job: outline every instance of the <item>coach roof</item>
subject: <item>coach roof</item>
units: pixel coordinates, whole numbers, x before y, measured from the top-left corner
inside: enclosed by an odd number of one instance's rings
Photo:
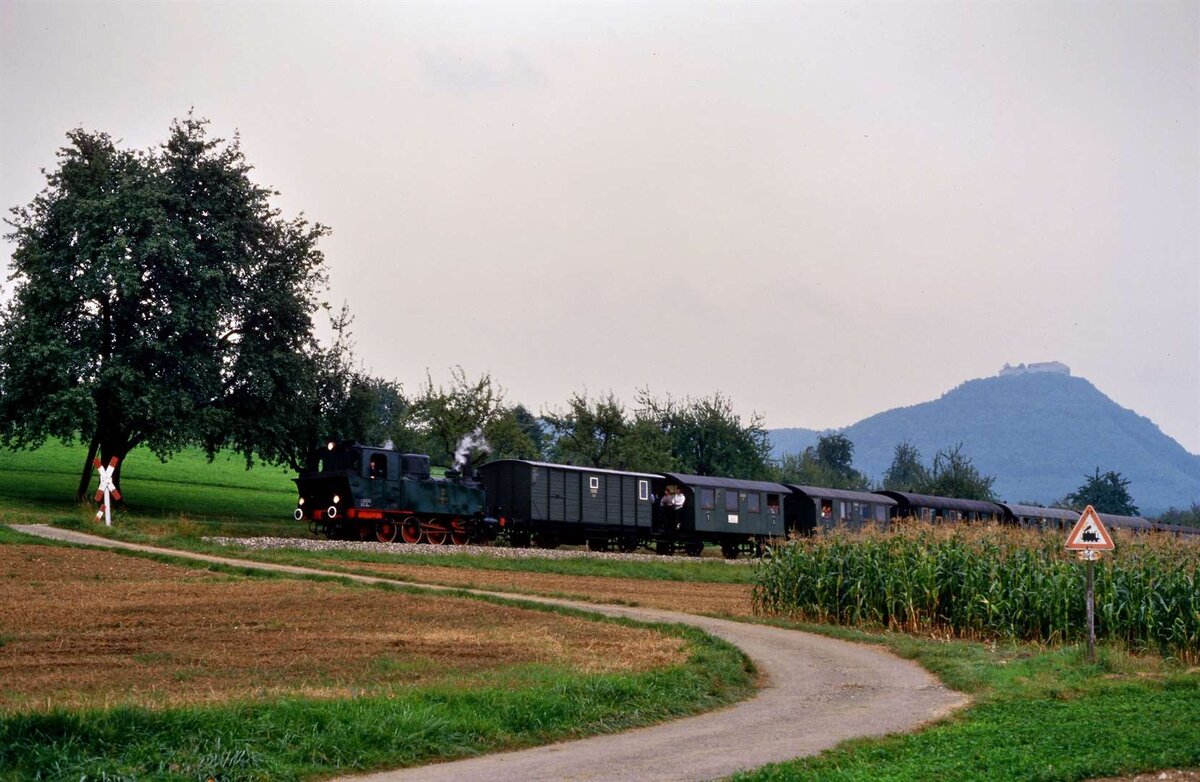
[[[702,476],[673,473],[663,473],[663,475],[685,485],[697,487],[726,488],[739,490],[771,492],[785,494],[789,492],[788,487],[778,483],[706,476]]]
[[[997,503],[989,501],[974,500],[892,491],[882,492],[912,507],[921,507],[937,509],[966,511],[980,513],[993,514],[1004,511]]]
[[[1068,519],[1073,521],[1078,519],[1080,514],[1075,511],[1067,509],[1042,507],[1008,503],[999,503],[1015,517],[1022,517],[1054,519]]]
[[[490,465],[506,462],[518,463],[536,467],[559,469],[570,471],[629,476],[652,479],[662,477],[657,474],[607,469],[573,465],[568,465],[518,459],[501,459],[478,464],[477,469]]]
[[[793,484],[788,484],[787,487],[813,498],[824,498],[845,500],[857,502],[865,502],[889,506],[894,506],[898,504],[896,499],[882,494]]]

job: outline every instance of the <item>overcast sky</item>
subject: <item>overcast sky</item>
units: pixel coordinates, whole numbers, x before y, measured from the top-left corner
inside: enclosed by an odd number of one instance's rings
[[[28,203],[71,127],[105,131],[135,148],[164,141],[170,121],[193,108],[226,137],[237,129],[259,180],[280,190],[279,207],[329,224],[330,300],[350,303],[360,356],[371,370],[417,390],[428,368],[439,381],[457,364],[474,376],[485,370],[534,411],[562,405],[573,390],[612,391],[629,402],[639,387],[679,397],[727,393],[741,413],[760,412],[769,426],[836,427],[895,406],[932,399],[968,378],[992,375],[1006,362],[1061,360],[1123,405],[1149,417],[1194,453],[1200,450],[1200,3],[628,3],[580,4],[18,3],[0,0],[0,206]],[[3,245],[0,262],[5,279],[11,246]]]

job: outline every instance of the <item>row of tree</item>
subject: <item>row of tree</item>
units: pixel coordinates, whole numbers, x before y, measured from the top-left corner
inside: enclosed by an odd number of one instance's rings
[[[962,444],[938,451],[929,466],[923,462],[919,450],[907,441],[897,444],[892,461],[881,482],[875,483],[853,466],[854,444],[844,435],[835,433],[821,436],[815,445],[798,454],[783,455],[776,467],[776,477],[781,482],[860,491],[889,490],[980,500],[996,500],[992,488],[995,478],[982,474],[962,451]]]

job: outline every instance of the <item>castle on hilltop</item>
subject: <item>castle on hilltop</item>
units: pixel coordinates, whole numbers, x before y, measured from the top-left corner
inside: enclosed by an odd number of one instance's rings
[[[1046,373],[1066,375],[1070,376],[1070,370],[1068,366],[1058,361],[1034,362],[1027,365],[1022,363],[1014,367],[1006,362],[997,375],[1004,376],[1039,373]]]

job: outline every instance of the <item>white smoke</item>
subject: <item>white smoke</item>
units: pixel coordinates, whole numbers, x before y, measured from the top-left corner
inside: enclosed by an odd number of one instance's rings
[[[491,448],[482,433],[481,429],[477,428],[472,432],[464,436],[459,442],[455,451],[453,468],[457,470],[461,470],[465,464],[469,455],[472,450],[479,450],[487,453]]]
[[[390,450],[394,450],[395,448],[393,440],[389,438],[382,446],[385,449]]]

